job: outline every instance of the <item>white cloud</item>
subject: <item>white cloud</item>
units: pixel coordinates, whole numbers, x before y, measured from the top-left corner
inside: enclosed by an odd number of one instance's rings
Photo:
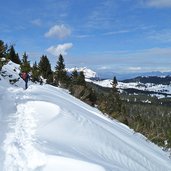
[[[133,71],[139,71],[143,68],[139,67],[129,67],[128,70]]]
[[[31,23],[36,26],[41,26],[42,25],[42,21],[39,19],[34,19],[36,20],[32,20]]]
[[[142,57],[146,57],[147,59],[151,57],[157,58],[161,58],[161,59],[165,57],[170,58],[171,54],[171,48],[153,48],[149,49],[139,50],[134,53],[136,55],[138,55]]]
[[[73,63],[77,63],[74,65],[79,65],[80,63],[84,63],[88,66],[92,66],[97,68],[99,71],[103,69],[104,70],[115,72],[135,72],[158,71],[163,71],[170,70],[171,62],[170,58],[171,56],[171,48],[167,48],[155,47],[157,48],[144,49],[125,51],[127,50],[119,51],[112,51],[101,53],[103,52],[91,53],[85,56],[78,61],[77,60],[76,58],[72,58],[70,62]]]
[[[67,50],[68,50],[73,47],[73,44],[71,43],[66,43],[64,44],[60,44],[56,46],[52,46],[47,49],[47,53],[48,52],[53,55],[56,56],[60,55],[58,54],[67,55]]]
[[[111,68],[111,66],[101,66],[97,69],[102,70],[112,69]]]
[[[122,34],[127,33],[132,31],[129,30],[121,30],[117,31],[107,32],[102,35],[104,35],[109,36],[107,35],[111,36],[110,35]]]
[[[92,37],[92,35],[76,35],[76,38],[85,38]]]
[[[163,8],[164,7],[168,8],[171,7],[171,0],[146,0],[145,3],[147,6],[152,7]]]
[[[54,38],[58,38],[62,39],[69,36],[71,34],[71,30],[67,27],[62,24],[63,25],[55,25],[49,29],[49,30],[46,34],[45,32],[45,37],[52,38],[50,37]]]
[[[156,40],[162,42],[171,42],[171,30],[162,30],[160,31],[156,32],[158,31],[154,31],[150,33],[149,32],[149,37],[150,39],[154,39],[156,42]]]
[[[104,0],[104,1],[96,3],[96,5],[95,5],[93,10],[89,13],[89,15],[87,19],[87,23],[86,23],[85,27],[97,29],[102,29],[112,27],[114,23],[113,22],[114,20],[112,19],[116,16],[114,14],[116,6],[116,2],[113,0]]]

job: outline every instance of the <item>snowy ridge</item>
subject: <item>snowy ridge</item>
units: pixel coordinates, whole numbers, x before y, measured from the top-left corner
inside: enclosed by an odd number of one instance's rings
[[[155,84],[151,83],[147,83],[145,84],[136,82],[128,83],[118,82],[117,88],[122,89],[126,89],[131,88],[139,90],[148,91],[150,91],[158,93],[165,93],[171,95],[171,84],[169,85]],[[103,87],[112,87],[112,80],[108,79],[100,81],[93,81],[89,79],[88,79],[85,81],[92,82],[95,84],[99,85]]]
[[[146,140],[146,138],[141,135],[136,133],[123,124],[117,121],[113,121],[106,117],[98,110],[86,104],[70,95],[66,90],[48,85],[30,85],[27,90],[23,90],[23,88],[9,85],[8,81],[3,78],[0,81],[0,123],[1,121],[0,128],[2,130],[0,134],[1,145],[0,152],[0,170],[5,171],[54,171],[58,170],[63,171],[133,171],[171,171],[171,161],[166,152],[162,151],[162,149]]]
[[[76,67],[76,68],[67,69],[68,72],[71,73],[76,69],[78,72],[83,71],[85,76],[85,78],[88,78],[86,79],[91,78],[95,78],[97,76],[96,72],[92,71],[92,70],[85,67],[79,68]]]

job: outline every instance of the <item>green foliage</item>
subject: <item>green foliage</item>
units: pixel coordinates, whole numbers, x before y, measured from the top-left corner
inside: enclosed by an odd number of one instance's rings
[[[73,85],[74,85],[78,84],[78,72],[75,68],[71,75],[71,81]]]
[[[1,39],[0,41],[0,58],[5,57],[6,57],[6,53],[7,53],[8,46],[4,44],[4,43]]]
[[[0,71],[1,71],[3,64],[4,66],[4,60],[3,62],[2,58],[6,58],[7,50],[8,46],[4,44],[4,43],[1,39],[0,41]]]
[[[107,94],[99,94],[98,99],[98,108],[105,113],[107,113],[110,117],[118,119],[120,116],[121,118],[122,112],[122,103],[118,93],[116,92],[111,91]]]
[[[53,71],[49,72],[49,75],[46,81],[47,84],[53,84],[53,72],[51,72]]]
[[[60,54],[58,59],[56,67],[55,66],[56,71],[61,71],[65,69],[64,59],[62,55]]]
[[[38,66],[40,73],[41,76],[45,79],[46,79],[46,82],[50,84],[51,83],[53,83],[53,73],[51,69],[51,65],[47,56],[45,55],[44,54],[41,58],[39,63]]]
[[[78,78],[78,84],[84,86],[86,86],[85,78],[84,73],[83,71],[80,71]]]
[[[59,84],[61,87],[68,87],[68,85],[70,81],[70,79],[68,75],[67,77],[67,73],[65,69],[64,59],[62,55],[60,54],[58,59],[57,64],[55,68],[54,79],[55,79],[55,83],[58,87]]]
[[[139,132],[146,136],[148,139],[157,144],[167,149],[167,148],[171,148],[171,124],[170,126],[171,120],[171,109],[170,105],[171,103],[169,98],[162,99],[158,99],[155,97],[151,97],[147,95],[139,94],[135,96],[136,95],[130,95],[122,94],[122,103],[124,104],[128,118],[128,123],[129,127],[133,128],[136,132]],[[146,101],[144,100],[148,100],[152,103],[144,103],[141,101]],[[130,100],[125,100],[128,99]]]
[[[2,61],[0,59],[0,72],[2,68]]]
[[[33,66],[31,70],[32,75],[31,76],[31,80],[34,82],[39,82],[40,80],[40,72],[37,64],[36,61],[33,65]]]
[[[118,83],[116,77],[116,76],[113,77],[112,86],[113,88],[117,88],[116,87]]]
[[[76,69],[72,72],[71,79],[71,83],[74,85],[79,85],[86,86],[86,85],[85,77],[83,72],[82,70],[79,74]]]
[[[28,57],[26,53],[26,51],[23,55],[22,61],[21,64],[21,72],[27,72],[27,73],[31,71],[30,61],[28,61]]]
[[[20,64],[21,62],[20,58],[19,57],[18,53],[16,53],[13,45],[12,44],[8,50],[7,57],[7,58],[11,60],[13,62],[17,64]]]
[[[70,91],[72,95],[76,97],[89,104],[90,105],[94,106],[96,104],[96,100],[97,100],[96,94],[92,88],[88,86],[86,86],[75,84],[74,86],[73,83],[70,87]]]

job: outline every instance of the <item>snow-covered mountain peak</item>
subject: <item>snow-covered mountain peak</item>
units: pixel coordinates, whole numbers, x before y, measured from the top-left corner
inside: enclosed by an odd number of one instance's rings
[[[78,67],[74,68],[67,69],[68,72],[71,73],[76,69],[78,72],[83,71],[85,76],[85,78],[89,79],[90,78],[95,78],[97,76],[96,72],[92,70],[87,68],[88,67],[83,67],[77,68]]]

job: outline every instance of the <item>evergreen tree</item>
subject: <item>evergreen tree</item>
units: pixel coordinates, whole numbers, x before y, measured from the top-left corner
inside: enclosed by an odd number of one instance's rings
[[[55,68],[57,71],[61,71],[65,70],[65,68],[64,59],[62,55],[60,54],[58,59],[57,64]]]
[[[3,65],[0,57],[0,72],[1,70]]]
[[[0,42],[0,58],[5,57],[6,57],[6,54],[8,46],[4,44],[4,43],[1,39]]]
[[[113,88],[117,88],[116,87],[118,83],[116,77],[116,76],[113,77],[112,86]]]
[[[28,61],[28,57],[26,53],[26,51],[23,55],[23,56],[21,64],[21,71],[24,72],[28,72],[26,73],[30,72],[31,68],[30,63],[30,61]]]
[[[14,62],[18,64],[21,64],[21,59],[20,61],[19,54],[17,52],[15,56],[15,61]]]
[[[37,64],[36,61],[33,65],[32,70],[32,74],[31,78],[33,82],[39,82],[40,80],[40,72]]]
[[[84,86],[86,86],[85,76],[83,71],[80,71],[78,78],[78,84]]]
[[[0,42],[0,71],[4,63],[4,61],[2,59],[3,57],[6,58],[6,55],[8,46],[4,44],[4,43],[1,39]]]
[[[21,63],[21,59],[20,61],[18,53],[15,53],[15,50],[13,45],[12,44],[8,50],[7,58],[11,60],[13,62],[19,64]]]
[[[58,59],[57,64],[55,68],[55,74],[54,76],[55,80],[55,84],[58,85],[63,86],[67,86],[67,84],[69,81],[69,76],[68,78],[67,73],[65,69],[64,59],[62,55],[60,54]]]
[[[51,65],[49,60],[47,56],[46,55],[42,55],[41,60],[40,58],[39,66],[38,66],[40,71],[40,75],[45,79],[46,79],[46,83],[51,84],[53,83],[53,73],[51,69]]]
[[[73,85],[76,85],[78,82],[78,73],[76,69],[74,69],[71,76],[71,80]]]

